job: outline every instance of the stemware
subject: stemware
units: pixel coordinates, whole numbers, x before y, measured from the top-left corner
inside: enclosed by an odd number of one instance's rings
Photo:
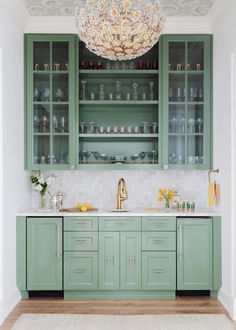
[[[157,122],[153,122],[151,123],[150,124],[150,131],[152,134],[156,134],[157,133],[157,129],[158,125]]]
[[[51,101],[50,100],[50,91],[48,87],[47,87],[43,89],[42,97],[42,101],[47,102]]]
[[[87,82],[84,80],[82,80],[81,83],[82,87],[81,88],[81,97],[80,95],[81,100],[87,100]]]
[[[180,120],[180,128],[181,134],[184,134],[185,133],[185,129],[186,121],[184,117],[183,116]]]
[[[57,132],[58,128],[58,120],[56,116],[54,114],[52,121],[53,132]]]
[[[115,98],[116,100],[120,100],[122,99],[121,86],[121,81],[116,81],[115,84],[116,85]]]
[[[105,100],[105,97],[104,84],[100,84],[99,93],[99,100]]]
[[[132,100],[138,100],[138,85],[135,81],[132,86],[133,89],[132,94]]]
[[[202,131],[203,119],[201,118],[197,118],[196,123],[198,129],[198,133],[202,133]]]
[[[170,119],[171,131],[172,133],[176,133],[177,125],[177,119],[174,117]]]
[[[34,88],[33,97],[33,101],[36,102],[40,101],[40,93],[38,88],[36,87]]]
[[[149,88],[148,99],[150,100],[154,100],[154,87],[155,83],[153,82],[149,82]]]
[[[137,160],[138,160],[139,156],[138,154],[135,154],[130,157],[131,159],[131,161],[132,159],[134,164]]]
[[[35,115],[33,120],[34,122],[34,131],[37,132],[39,131],[40,121],[38,117],[38,116]]]
[[[148,154],[148,158],[152,161],[152,165],[153,164],[157,163],[157,158],[158,152],[155,150],[150,151]]]
[[[63,115],[60,119],[60,129],[61,133],[64,133],[65,131],[66,123],[65,118]]]
[[[86,128],[87,124],[85,122],[81,122],[80,125],[80,132],[81,134],[85,134],[86,132]]]
[[[100,156],[102,161],[103,161],[104,164],[108,159],[107,155],[106,154],[101,154]]]
[[[173,89],[174,88],[170,87],[169,92],[169,100],[170,102],[174,100],[174,94]]]
[[[195,119],[194,118],[190,118],[188,121],[189,131],[189,133],[194,133],[195,129],[194,131],[195,122]]]
[[[148,129],[149,127],[149,123],[148,122],[144,122],[142,123],[141,124],[142,134],[148,134],[149,133]]]
[[[64,97],[64,94],[61,88],[58,87],[56,90],[55,95],[58,102],[62,101]]]

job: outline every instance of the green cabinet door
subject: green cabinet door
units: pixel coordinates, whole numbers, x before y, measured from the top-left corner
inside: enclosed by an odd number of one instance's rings
[[[98,290],[98,256],[97,252],[64,252],[64,290]]]
[[[100,232],[99,235],[99,290],[119,290],[119,232]]]
[[[176,252],[142,252],[142,290],[176,290]]]
[[[120,235],[120,290],[141,290],[141,233],[127,232],[121,232]]]
[[[212,36],[208,35],[164,35],[163,38],[163,165],[164,169],[200,169],[202,170],[211,168],[212,156],[212,61]]]
[[[28,218],[27,221],[27,290],[62,290],[62,218],[45,218]]]
[[[177,219],[177,290],[212,290],[212,219],[201,219],[193,218],[191,219]]]

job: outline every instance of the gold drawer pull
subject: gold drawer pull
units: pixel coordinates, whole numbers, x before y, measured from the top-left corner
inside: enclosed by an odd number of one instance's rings
[[[152,241],[156,244],[162,244],[166,242],[165,240],[154,240]]]
[[[78,268],[73,271],[76,273],[86,273],[88,270],[89,269],[83,268]]]
[[[130,265],[134,265],[135,263],[135,256],[129,256],[128,259],[128,264]]]
[[[121,226],[126,224],[124,223],[118,222],[117,221],[116,226]]]
[[[87,240],[75,240],[76,243],[83,244],[87,243]]]
[[[165,273],[166,271],[167,270],[160,268],[156,268],[158,269],[153,269],[153,272],[156,273]]]
[[[166,224],[160,223],[155,223],[155,226],[164,226]]]
[[[79,223],[75,225],[78,227],[83,227],[87,225],[87,223]]]

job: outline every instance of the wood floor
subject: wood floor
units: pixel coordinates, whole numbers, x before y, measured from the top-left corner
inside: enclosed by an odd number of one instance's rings
[[[136,301],[66,301],[59,299],[34,299],[21,301],[10,314],[0,329],[10,329],[19,316],[23,313],[60,313],[71,314],[75,313],[80,314],[156,314],[196,313],[216,314],[223,313],[227,315],[226,311],[218,300],[213,299],[206,297],[179,297],[175,300],[164,300],[152,301],[154,300]]]

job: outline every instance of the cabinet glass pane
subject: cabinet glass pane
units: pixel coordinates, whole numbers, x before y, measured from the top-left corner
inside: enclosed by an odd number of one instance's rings
[[[172,71],[178,71],[185,70],[185,42],[170,42],[169,45],[169,70]]]
[[[68,66],[69,58],[69,46],[68,42],[52,42],[52,58],[53,70],[58,71],[65,70],[63,71],[68,71],[69,65]]]
[[[185,105],[182,105],[173,104],[169,105],[169,133],[174,134],[176,133],[181,134],[185,134],[186,130],[186,126],[185,109]]]
[[[53,136],[53,147],[52,162],[58,164],[68,164],[69,162],[69,137],[68,135],[66,136]]]
[[[69,133],[69,112],[68,105],[64,104],[56,104],[58,105],[53,105],[52,122],[52,132],[55,133]]]
[[[50,102],[51,95],[50,90],[50,76],[49,74],[41,73],[34,73],[33,78],[33,86],[34,84],[33,91],[33,101],[36,102]]]
[[[68,102],[68,74],[58,74],[58,73],[52,75],[52,79],[53,97],[53,102]]]
[[[204,164],[204,139],[203,135],[191,135],[193,136],[188,136],[188,157],[187,161],[189,165],[202,164]]]
[[[184,102],[185,100],[185,74],[181,73],[175,74],[175,73],[173,74],[169,74],[169,101],[172,102]]]
[[[50,70],[50,43],[48,42],[34,42],[33,45],[33,70],[37,71],[39,70],[43,70],[45,71]]]
[[[34,133],[46,133],[50,132],[50,114],[49,105],[42,105],[34,104],[34,108],[33,125],[33,129]]]
[[[185,134],[184,136],[178,135],[172,135],[170,136],[169,137],[169,158],[168,160],[169,164],[176,164],[180,165],[185,163]]]
[[[188,70],[195,71],[195,70],[198,71],[204,70],[204,43],[202,42],[188,42],[187,48],[188,54],[188,65],[187,63]]]
[[[202,73],[198,73],[194,74],[188,74],[188,101],[191,102],[203,102],[204,100],[204,74]]]
[[[199,134],[203,134],[204,132],[204,107],[205,106],[196,104],[194,105],[188,105],[188,133],[192,134],[194,133]]]
[[[45,164],[49,163],[50,159],[50,136],[48,135],[41,136],[37,135],[34,135],[34,142],[33,149],[34,147],[33,154],[33,164]]]

